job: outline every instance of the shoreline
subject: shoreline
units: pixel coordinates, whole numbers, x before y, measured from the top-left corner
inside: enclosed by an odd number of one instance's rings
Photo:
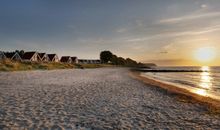
[[[207,106],[211,109],[216,109],[220,115],[220,102],[219,100],[208,97],[207,97],[193,93],[186,89],[178,87],[174,85],[169,84],[162,82],[149,78],[141,76],[141,72],[133,71],[131,71],[129,75],[133,78],[138,80],[148,85],[149,85],[160,88],[166,91],[167,91],[168,94],[175,94],[178,99],[179,100],[185,102],[197,102]]]

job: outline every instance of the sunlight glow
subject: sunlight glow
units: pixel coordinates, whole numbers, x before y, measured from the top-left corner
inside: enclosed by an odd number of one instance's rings
[[[207,94],[206,90],[202,89],[196,89],[194,92],[199,95],[203,96],[207,96]]]
[[[205,72],[210,71],[210,70],[209,66],[202,66],[201,70]],[[205,74],[204,72],[203,74]]]
[[[211,62],[213,59],[214,61],[214,59],[216,55],[215,49],[211,47],[205,47],[203,48],[198,48],[200,49],[196,50],[195,55],[196,60],[198,60],[200,62]]]
[[[209,73],[210,69],[208,66],[204,66],[200,69],[203,71],[200,75],[201,76],[200,81],[200,82],[199,86],[206,89],[210,89],[212,86],[212,77],[210,75],[210,71]]]

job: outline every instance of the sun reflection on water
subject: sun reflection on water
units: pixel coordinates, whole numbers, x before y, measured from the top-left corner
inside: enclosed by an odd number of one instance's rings
[[[212,77],[211,77],[209,72],[203,72],[199,75],[202,76],[200,78],[200,82],[199,86],[206,89],[210,89],[212,86]]]
[[[204,72],[201,72],[200,76],[200,80],[199,87],[202,87],[199,89],[195,89],[194,92],[199,95],[206,96],[207,96],[208,93],[208,89],[209,91],[212,87],[212,79],[210,71],[210,68],[208,66],[204,66],[200,69]]]
[[[210,70],[209,66],[202,66],[201,70],[204,72],[206,72],[210,71]]]
[[[201,89],[195,89],[194,92],[199,95],[203,96],[207,96],[207,90]]]

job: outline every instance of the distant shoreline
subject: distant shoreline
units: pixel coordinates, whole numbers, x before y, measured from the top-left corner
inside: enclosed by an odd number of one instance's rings
[[[164,69],[135,69],[133,70],[144,72],[164,72],[168,73],[177,72],[204,72],[204,70],[178,70]]]
[[[159,87],[167,91],[167,93],[174,94],[176,94],[178,98],[181,98],[178,100],[186,100],[183,102],[199,102],[212,108],[216,109],[220,111],[220,102],[219,100],[208,97],[202,96],[191,92],[183,88],[178,87],[174,85],[167,84],[163,82],[158,81],[156,80],[141,76],[140,73],[142,72],[135,71],[131,71],[130,76],[145,83],[145,84],[149,84],[155,86],[155,87]]]

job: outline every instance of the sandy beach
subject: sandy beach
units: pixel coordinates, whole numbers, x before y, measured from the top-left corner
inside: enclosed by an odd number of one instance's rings
[[[0,130],[7,130],[11,129],[16,130],[28,129],[32,130],[37,129],[48,130],[46,129],[58,130],[67,129],[65,130],[78,129],[86,130],[119,129],[183,129],[206,129],[220,129],[220,117],[216,115],[212,115],[208,114],[207,107],[198,103],[186,103],[178,101],[171,95],[159,88],[144,84],[143,82],[136,80],[129,76],[129,70],[122,68],[100,68],[98,69],[86,69],[82,70],[78,69],[42,71],[5,72],[0,72]]]

